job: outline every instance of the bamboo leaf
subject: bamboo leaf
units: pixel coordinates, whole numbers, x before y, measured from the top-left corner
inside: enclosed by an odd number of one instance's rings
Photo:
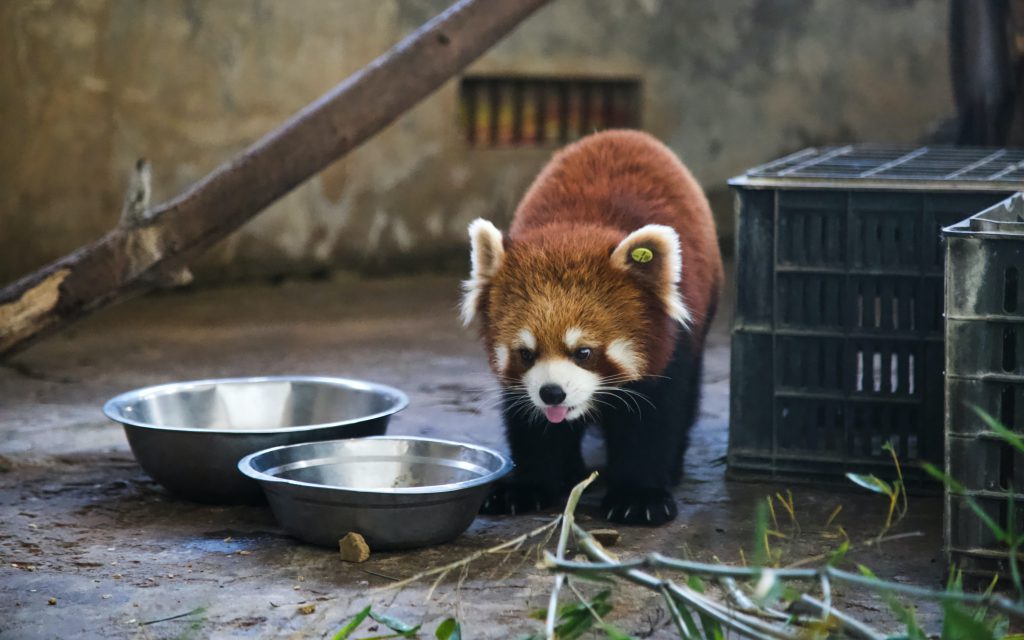
[[[829,566],[834,566],[840,563],[845,558],[850,546],[848,540],[844,540],[839,546],[839,547],[830,553],[826,561]]]
[[[572,615],[556,626],[556,637],[560,640],[576,640],[591,629],[595,621],[593,617],[587,611],[585,615]]]
[[[774,570],[766,568],[761,573],[755,584],[751,595],[757,604],[764,607],[770,607],[781,597],[784,586],[783,582],[779,580]]]
[[[718,622],[702,612],[698,612],[698,616],[701,622],[701,626],[703,630],[706,640],[720,640],[724,639],[724,634]],[[691,575],[687,581],[688,586],[696,592],[703,594],[705,590],[703,583],[697,575]],[[761,510],[761,515],[764,515],[763,510]]]
[[[679,606],[673,598],[666,587],[662,584],[660,591],[664,599],[675,624],[681,640],[699,640],[699,632],[695,622],[689,611],[684,607]]]
[[[861,487],[873,492],[888,496],[891,498],[895,495],[895,490],[890,484],[871,474],[867,475],[863,474],[847,473],[846,476],[849,480]]]
[[[944,484],[950,491],[962,495],[958,496],[963,499],[969,507],[978,517],[997,537],[1001,541],[1006,542],[1010,542],[1006,531],[991,518],[974,498],[965,494],[966,490],[961,484],[930,463],[922,461],[921,466],[927,473]]]
[[[776,497],[783,506],[787,513],[791,524],[799,529],[799,525],[795,513],[795,505],[793,496],[791,491],[787,489],[787,496],[783,497],[780,492],[776,492]]]
[[[1009,562],[1012,582],[1019,598],[1024,594],[1024,583],[1022,580],[1019,564],[1018,552],[1021,545],[1022,539],[1016,528],[1017,517],[1015,513],[1017,507],[1016,500],[1012,489],[1007,491],[1007,509],[1005,517],[1008,524],[1006,540],[1009,547]]]
[[[400,636],[405,637],[415,634],[421,628],[420,624],[413,626],[389,616],[383,614],[379,614],[371,610],[368,615],[376,621],[384,625],[393,631],[397,632]]]
[[[773,526],[778,528],[778,522],[773,503],[774,502],[773,497],[769,495],[770,496],[766,496],[766,501]]]
[[[825,529],[829,528],[835,519],[839,514],[842,510],[842,504],[838,504],[835,508],[831,513],[829,517],[824,526]]]
[[[585,604],[580,602],[562,604],[558,607],[557,614],[558,619],[581,615],[585,615],[590,614]],[[539,609],[530,613],[529,617],[540,620],[544,620],[547,615],[547,609]],[[603,603],[603,599],[599,599],[601,594],[594,598],[594,604],[599,604]]]
[[[595,616],[602,617],[611,612],[614,607],[607,601],[611,594],[611,590],[603,590],[595,596],[588,602],[581,602],[569,603],[559,606],[557,613],[556,635],[559,640],[575,640],[591,629],[597,620]],[[547,616],[547,609],[539,609],[530,613],[529,617],[540,620],[545,620]],[[610,625],[614,631],[619,631]]]
[[[1012,431],[980,407],[972,404],[969,405],[972,409],[986,424],[989,428],[1017,450],[1017,451],[1024,454],[1024,438]]]
[[[764,566],[768,564],[769,558],[769,553],[767,533],[768,529],[768,507],[766,502],[759,502],[756,507],[755,512],[755,524],[754,547],[751,556],[751,561],[754,566]]]
[[[704,593],[704,586],[702,581],[699,577],[695,575],[691,575],[687,581],[688,586],[695,591],[702,594]]]
[[[368,605],[354,616],[338,633],[334,635],[332,640],[346,640],[359,626],[369,615],[371,610],[371,605]]]
[[[887,591],[880,591],[878,595],[884,600],[896,616],[907,628],[906,638],[909,640],[927,640],[927,636],[920,627],[916,620],[916,616],[913,609],[909,608],[902,604],[896,596]],[[878,580],[877,576],[866,566],[858,564],[857,566],[862,575],[873,579]]]
[[[990,628],[982,622],[975,619],[973,615],[964,611],[961,607],[951,603],[943,607],[944,613],[942,640],[996,640],[996,637]]]
[[[616,584],[614,579],[597,571],[594,572],[590,573],[584,572],[574,573],[573,578],[578,581],[592,583],[596,585],[608,586]]]
[[[584,600],[582,603],[592,617],[608,638],[615,640],[634,640],[627,634],[626,634],[613,625],[604,620],[604,616],[612,610],[612,605],[606,601],[610,595],[610,590],[604,590],[597,595],[590,604]]]
[[[635,640],[634,638],[607,622],[601,622],[600,626],[608,638],[612,640]]]
[[[902,499],[902,508],[900,512],[900,519],[904,516],[909,509],[909,505],[904,478],[901,465],[895,449],[891,441],[888,441],[883,444],[882,448],[890,453],[897,473],[897,480],[894,484],[897,493]]]
[[[946,590],[955,593],[963,593],[963,577],[962,570],[958,569],[955,565],[950,565],[949,572],[949,576],[947,580]]]
[[[435,637],[439,640],[461,640],[461,628],[459,622],[454,618],[450,617],[442,621],[435,632]]]
[[[725,640],[725,636],[718,622],[714,620],[709,616],[702,613],[700,615],[701,623],[705,633],[706,640]]]

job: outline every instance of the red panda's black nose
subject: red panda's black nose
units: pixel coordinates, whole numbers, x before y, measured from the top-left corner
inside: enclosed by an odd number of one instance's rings
[[[539,390],[539,395],[544,402],[549,405],[556,405],[562,402],[566,397],[565,391],[559,386],[555,384],[545,384]]]

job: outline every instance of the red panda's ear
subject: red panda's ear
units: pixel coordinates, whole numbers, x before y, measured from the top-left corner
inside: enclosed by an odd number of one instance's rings
[[[481,292],[501,266],[504,257],[503,235],[491,222],[478,218],[469,225],[469,234],[471,245],[471,276],[463,284],[464,293],[461,305],[461,314],[464,325],[468,325],[476,314],[480,301]]]
[[[612,265],[616,268],[635,274],[657,291],[669,315],[674,319],[684,325],[688,325],[692,320],[692,316],[682,299],[678,286],[682,271],[682,259],[679,237],[675,230],[665,225],[650,224],[631,233],[616,247],[611,256]]]

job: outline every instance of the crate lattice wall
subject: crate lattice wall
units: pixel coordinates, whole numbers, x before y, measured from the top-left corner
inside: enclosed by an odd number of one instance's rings
[[[1011,189],[1002,179],[982,180],[983,176],[1014,174],[1002,164],[1024,162],[1024,158],[981,149],[966,157],[958,151],[953,168],[948,151],[932,151],[933,166],[925,164],[931,150],[847,147],[803,152],[752,171],[731,183],[737,192],[737,304],[733,335],[729,461],[730,475],[782,477],[799,480],[841,479],[848,470],[894,476],[891,458],[882,445],[892,443],[912,483],[923,479],[914,462],[942,460],[943,260],[941,229],[1004,198]]]
[[[947,229],[946,299],[946,472],[962,486],[963,492],[946,491],[945,536],[948,558],[968,575],[988,579],[994,574],[1009,575],[1007,549],[968,506],[969,496],[1001,527],[1024,531],[1024,455],[996,434],[973,409],[978,407],[1015,432],[1024,436],[1024,278],[1024,197],[1019,194],[1009,200]]]

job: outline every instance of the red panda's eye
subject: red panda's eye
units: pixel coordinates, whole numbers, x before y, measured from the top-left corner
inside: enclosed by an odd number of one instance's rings
[[[532,350],[524,348],[520,348],[519,351],[519,355],[523,362],[527,364],[531,364],[536,358],[536,354]]]
[[[586,347],[582,347],[575,350],[573,354],[573,358],[578,361],[584,361],[589,359],[592,353],[591,349]]]

